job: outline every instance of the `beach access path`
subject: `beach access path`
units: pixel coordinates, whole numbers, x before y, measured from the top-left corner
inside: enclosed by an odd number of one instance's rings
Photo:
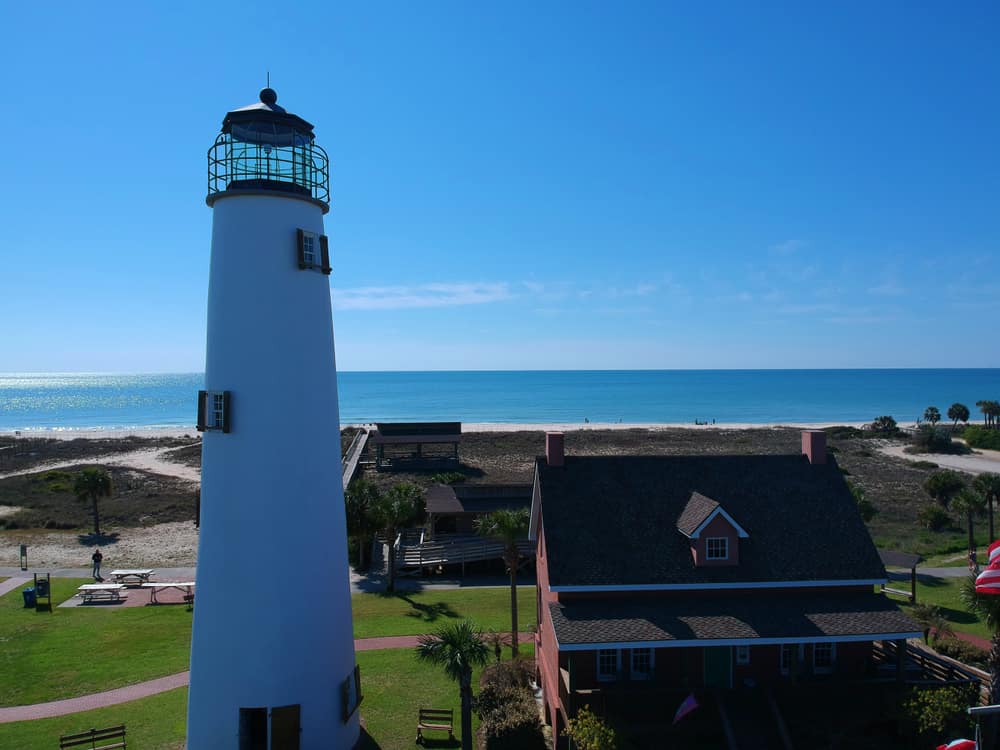
[[[887,446],[880,446],[878,450],[884,454],[910,461],[923,460],[931,461],[942,467],[979,475],[978,474],[990,472],[995,473],[1000,473],[1000,451],[977,449],[974,454],[964,455],[956,455],[935,453],[917,454],[905,452],[906,446],[891,445]]]

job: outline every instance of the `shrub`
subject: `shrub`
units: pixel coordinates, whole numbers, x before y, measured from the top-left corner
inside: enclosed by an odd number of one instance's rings
[[[934,640],[934,647],[937,652],[966,664],[986,670],[989,668],[989,652],[971,643],[952,637],[939,637]]]
[[[888,415],[884,415],[875,418],[869,427],[872,431],[881,435],[890,436],[896,435],[899,432],[897,423],[895,419]]]
[[[617,737],[614,729],[607,725],[602,718],[598,717],[589,710],[588,705],[578,711],[577,717],[568,722],[567,733],[573,740],[575,745],[581,750],[617,750]]]
[[[953,442],[950,432],[947,428],[922,425],[918,430],[913,439],[913,447],[920,452],[943,453],[955,453],[962,452],[962,445]]]
[[[914,689],[904,703],[904,711],[919,733],[933,733],[939,735],[946,732],[954,731],[961,734],[971,728],[971,719],[966,712],[968,706],[976,704],[976,686],[947,686],[945,687],[919,687]]]
[[[938,469],[939,465],[933,462],[925,460],[918,460],[909,462],[910,466],[918,469],[931,470]]]
[[[848,485],[852,495],[856,501],[860,515],[866,523],[872,520],[878,514],[878,510],[865,496],[864,489],[849,482]]]
[[[531,660],[521,657],[490,665],[483,670],[480,680],[480,687],[493,686],[527,689],[534,676],[534,666]]]
[[[956,471],[945,469],[934,473],[927,478],[923,485],[923,489],[944,508],[948,507],[952,499],[966,486],[964,477]]]
[[[468,478],[463,474],[459,472],[440,472],[432,475],[430,480],[434,483],[439,484],[453,484],[463,482]]]
[[[1000,430],[994,430],[988,429],[980,425],[967,425],[963,431],[962,436],[968,445],[974,448],[993,450],[1000,450]]]
[[[824,430],[829,438],[836,439],[851,439],[864,437],[864,431],[852,426],[838,425],[825,428]]]
[[[480,720],[481,746],[486,750],[518,750],[522,748],[530,750],[544,750],[545,742],[537,705],[530,689],[522,686],[498,683],[483,684],[476,699],[476,710]]]
[[[937,505],[928,505],[918,513],[918,519],[924,527],[932,531],[939,531],[951,525],[952,519],[944,508]]]

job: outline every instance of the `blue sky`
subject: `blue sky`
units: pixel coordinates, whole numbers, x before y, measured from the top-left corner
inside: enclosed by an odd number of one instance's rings
[[[211,210],[205,206],[206,155],[227,110],[254,102],[269,70],[281,104],[312,122],[331,159],[333,206],[328,218],[338,365],[344,370],[1000,366],[995,337],[1000,281],[1000,6],[986,1],[918,8],[912,3],[767,4],[569,3],[466,3],[70,4],[59,9],[22,2],[5,7],[4,78],[0,298],[0,371],[188,372],[203,369]]]

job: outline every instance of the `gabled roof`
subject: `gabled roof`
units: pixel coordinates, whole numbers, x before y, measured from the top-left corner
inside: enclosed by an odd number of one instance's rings
[[[699,538],[701,531],[717,516],[723,516],[736,532],[739,538],[748,538],[749,534],[726,512],[718,502],[697,492],[693,492],[677,523],[677,529],[686,536],[693,539]]]
[[[426,512],[436,514],[447,514],[468,513],[481,514],[503,509],[529,508],[533,489],[531,484],[482,485],[478,484],[458,484],[454,485],[434,485],[425,492]]]
[[[856,504],[833,457],[824,465],[811,465],[806,457],[798,455],[615,456],[566,456],[564,468],[549,467],[544,458],[536,460],[541,519],[546,541],[550,585],[554,587],[649,587],[702,585],[731,587],[742,582],[885,581],[885,570],[857,510]],[[739,566],[695,567],[691,556],[689,540],[675,531],[694,491],[707,498],[724,498],[726,511],[754,534],[740,542]]]

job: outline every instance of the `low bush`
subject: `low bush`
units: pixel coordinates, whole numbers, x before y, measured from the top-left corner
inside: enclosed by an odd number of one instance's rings
[[[480,720],[480,746],[485,750],[544,750],[545,742],[538,707],[529,687],[509,684],[500,681],[483,684],[476,699],[476,710]]]
[[[459,472],[439,472],[431,476],[431,482],[438,484],[444,484],[448,485],[463,482],[467,479],[466,475]]]
[[[490,665],[484,668],[480,679],[480,686],[485,687],[489,685],[505,687],[528,689],[534,676],[534,661],[520,657]]]
[[[962,437],[968,445],[974,448],[993,450],[1000,450],[1000,430],[990,429],[980,425],[969,425],[962,431]]]
[[[923,460],[917,460],[909,462],[910,466],[919,469],[930,470],[934,470],[939,468],[938,464],[931,461]]]
[[[865,433],[856,427],[843,425],[837,425],[824,428],[824,431],[830,439],[852,439],[865,437]]]
[[[887,415],[877,417],[870,425],[870,430],[875,433],[881,436],[893,436],[899,433],[898,425],[895,419],[891,416]]]
[[[955,454],[968,453],[968,448],[960,443],[954,442],[949,429],[944,427],[934,427],[930,425],[922,425],[914,436],[912,446],[913,452],[927,452],[932,453]]]
[[[918,512],[918,518],[921,524],[930,531],[939,531],[950,526],[952,522],[951,517],[945,509],[937,505],[929,505]]]
[[[942,637],[934,640],[933,647],[939,653],[966,664],[986,670],[989,668],[989,652],[985,649],[979,647],[974,644],[952,637]]]

